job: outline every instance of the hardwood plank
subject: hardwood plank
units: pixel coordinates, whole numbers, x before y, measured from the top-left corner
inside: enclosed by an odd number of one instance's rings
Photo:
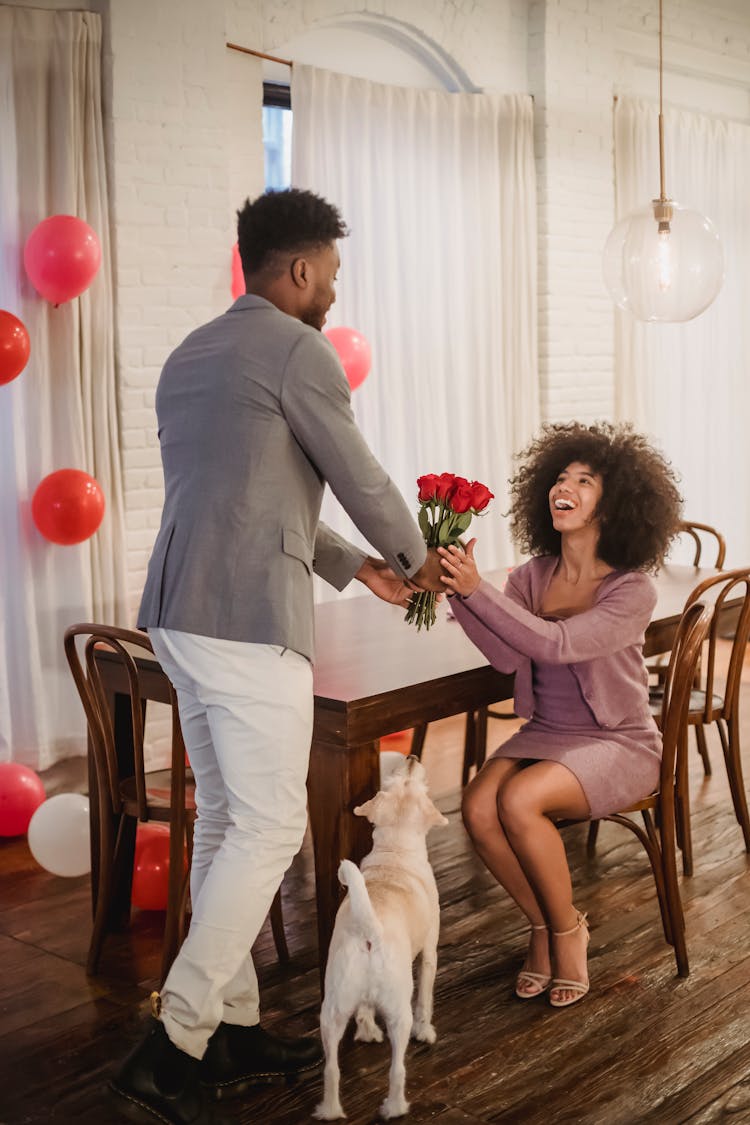
[[[555,1012],[542,1000],[518,1002],[511,993],[528,934],[521,917],[475,856],[459,820],[463,720],[459,717],[430,725],[423,756],[436,800],[451,824],[430,834],[429,847],[441,898],[442,924],[435,1003],[436,1045],[410,1044],[407,1053],[407,1094],[413,1105],[408,1121],[463,1125],[495,1123],[612,1125],[750,1122],[750,863],[731,807],[718,738],[708,735],[715,774],[706,781],[696,752],[690,757],[696,875],[682,880],[691,975],[678,980],[671,950],[664,942],[647,862],[636,840],[616,825],[602,825],[594,858],[587,857],[585,826],[564,830],[579,905],[591,916],[591,995],[570,1011]],[[105,1093],[106,1078],[142,1032],[148,993],[158,977],[162,915],[133,912],[130,928],[107,939],[100,976],[88,981],[82,967],[90,932],[88,880],[58,880],[35,867],[23,840],[1,842],[0,956],[5,970],[0,987],[0,1122],[4,1125],[81,1121],[89,1125],[115,1125],[117,1119]],[[312,854],[308,837],[286,878],[282,894],[291,963],[279,966],[269,930],[264,928],[255,944],[266,1027],[291,1035],[316,1032],[320,1000],[316,948]],[[387,1088],[390,1045],[354,1043],[350,1031],[341,1048],[342,1099],[350,1125],[372,1125]],[[321,1078],[314,1076],[295,1085],[261,1088],[227,1107],[230,1119],[248,1125],[296,1125],[309,1119],[321,1095]],[[517,724],[493,723],[491,739],[507,737]],[[743,721],[744,745],[750,745],[750,720]]]

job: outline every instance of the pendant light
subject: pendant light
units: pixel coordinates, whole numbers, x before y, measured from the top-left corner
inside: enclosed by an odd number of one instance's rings
[[[628,215],[613,228],[604,247],[603,271],[605,284],[616,306],[631,312],[638,320],[654,322],[681,322],[691,320],[705,310],[717,296],[724,278],[723,252],[716,230],[709,219],[667,197],[665,183],[663,100],[663,33],[662,0],[659,0],[659,143],[660,195],[651,204]]]

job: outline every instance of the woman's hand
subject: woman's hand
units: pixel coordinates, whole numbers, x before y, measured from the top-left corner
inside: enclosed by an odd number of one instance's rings
[[[442,576],[442,581],[450,593],[456,593],[466,598],[476,590],[481,580],[474,558],[474,549],[476,542],[475,538],[469,541],[464,551],[454,544],[448,548],[438,547],[438,551],[443,567],[447,573]]]

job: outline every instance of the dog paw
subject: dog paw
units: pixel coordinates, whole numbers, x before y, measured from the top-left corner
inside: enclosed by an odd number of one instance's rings
[[[329,1102],[323,1102],[318,1105],[313,1112],[313,1117],[319,1120],[327,1121],[340,1119],[346,1117],[339,1100]]]
[[[412,1037],[419,1041],[431,1044],[435,1043],[436,1039],[436,1032],[433,1025],[422,1021],[415,1021],[412,1028]]]
[[[382,1104],[379,1111],[381,1117],[386,1120],[397,1117],[404,1116],[409,1112],[410,1104],[403,1096],[397,1097],[389,1095]]]

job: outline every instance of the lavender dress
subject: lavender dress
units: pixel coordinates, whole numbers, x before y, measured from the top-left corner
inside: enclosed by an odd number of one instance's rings
[[[614,571],[600,583],[592,608],[566,618],[550,618],[540,613],[544,597],[559,560],[556,556],[535,557],[512,571],[502,592],[483,579],[469,598],[454,597],[452,609],[462,628],[498,671],[515,674],[514,703],[516,713],[530,721],[498,749],[493,757],[556,761],[566,766],[580,782],[594,818],[623,809],[648,795],[658,785],[662,740],[649,709],[647,676],[642,653],[646,630],[656,603],[656,589],[651,577],[639,571]]]
[[[661,755],[661,738],[647,704],[642,715],[635,715],[614,728],[602,730],[582,694],[578,680],[568,665],[533,662],[532,666],[533,690],[536,703],[534,717],[490,756],[496,758],[556,761],[564,765],[576,776],[588,801],[592,819],[627,808],[658,786]]]

